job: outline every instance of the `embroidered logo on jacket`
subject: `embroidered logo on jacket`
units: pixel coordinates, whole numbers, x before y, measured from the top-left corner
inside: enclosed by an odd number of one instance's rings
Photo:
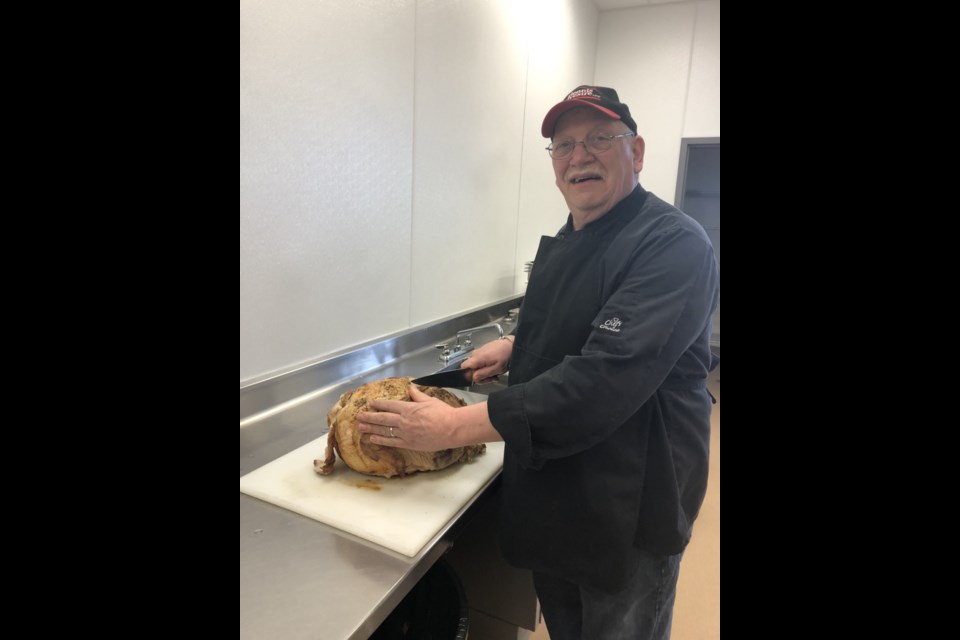
[[[612,318],[607,320],[598,328],[613,332],[620,332],[620,326],[622,325],[622,321],[617,317]]]

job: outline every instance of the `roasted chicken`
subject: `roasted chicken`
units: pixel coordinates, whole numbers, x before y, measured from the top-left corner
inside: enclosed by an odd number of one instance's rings
[[[368,383],[341,395],[338,401],[328,412],[327,421],[329,428],[325,457],[314,461],[315,470],[322,475],[331,474],[336,460],[335,451],[349,468],[361,473],[386,477],[403,476],[420,471],[440,470],[459,462],[468,462],[485,452],[486,446],[482,444],[430,452],[415,451],[408,449],[376,445],[369,441],[369,434],[361,434],[357,428],[356,413],[367,410],[372,399],[389,399],[411,401],[408,390],[412,377],[391,377]],[[466,406],[462,400],[443,388],[422,386],[421,391],[454,407]]]

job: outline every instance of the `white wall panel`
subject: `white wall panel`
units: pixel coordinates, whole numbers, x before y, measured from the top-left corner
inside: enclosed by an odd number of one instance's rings
[[[409,315],[409,289],[412,163],[414,0],[325,0],[240,0],[240,379],[248,379],[406,327]]]
[[[640,175],[640,183],[669,203],[674,200],[680,143],[684,130],[684,117],[697,5],[693,3],[671,3],[646,6],[635,9],[601,13],[598,40],[596,79],[598,85],[614,87],[622,100],[628,104],[646,144],[644,167]]]
[[[710,1],[697,3],[697,9],[686,111],[684,124],[683,137],[720,137],[720,0]]]
[[[521,173],[520,212],[517,228],[516,291],[525,291],[526,275],[523,270],[524,263],[534,260],[541,236],[554,234],[566,221],[568,208],[556,185],[551,160],[544,149],[550,141],[541,136],[540,130],[543,119],[549,109],[579,85],[593,83],[599,12],[591,0],[538,0],[529,5],[531,13],[529,21],[529,70],[523,136],[523,161]]]
[[[522,4],[505,0],[420,0],[417,11],[414,152],[411,325],[427,322],[513,294],[517,211],[526,70],[526,45],[523,26]]]

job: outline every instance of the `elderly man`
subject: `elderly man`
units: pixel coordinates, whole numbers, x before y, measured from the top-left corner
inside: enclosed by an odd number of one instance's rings
[[[581,85],[548,111],[542,125],[558,186],[570,210],[567,222],[555,237],[542,237],[514,335],[486,344],[463,363],[480,381],[510,368],[509,388],[491,394],[487,402],[456,409],[409,388],[413,402],[374,401],[375,412],[360,413],[361,427],[375,444],[430,450],[501,440],[505,443],[499,542],[505,558],[516,566],[530,569],[551,639],[669,639],[679,563],[706,491],[711,403],[705,377],[714,364],[709,345],[711,317],[719,301],[719,271],[710,241],[698,223],[638,184],[646,147],[628,108],[611,88]]]

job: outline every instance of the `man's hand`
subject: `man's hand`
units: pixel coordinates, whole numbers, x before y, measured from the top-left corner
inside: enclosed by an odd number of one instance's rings
[[[504,373],[507,369],[513,349],[513,338],[493,340],[478,348],[465,360],[461,364],[461,368],[471,368],[475,369],[473,381],[476,384],[483,384],[493,382],[500,373]]]
[[[453,413],[456,409],[442,401],[425,394],[416,385],[410,384],[409,391],[412,401],[373,399],[370,404],[374,411],[362,412],[357,414],[359,432],[370,434],[370,442],[379,445],[405,448],[421,451],[435,451],[460,446],[453,442]]]

